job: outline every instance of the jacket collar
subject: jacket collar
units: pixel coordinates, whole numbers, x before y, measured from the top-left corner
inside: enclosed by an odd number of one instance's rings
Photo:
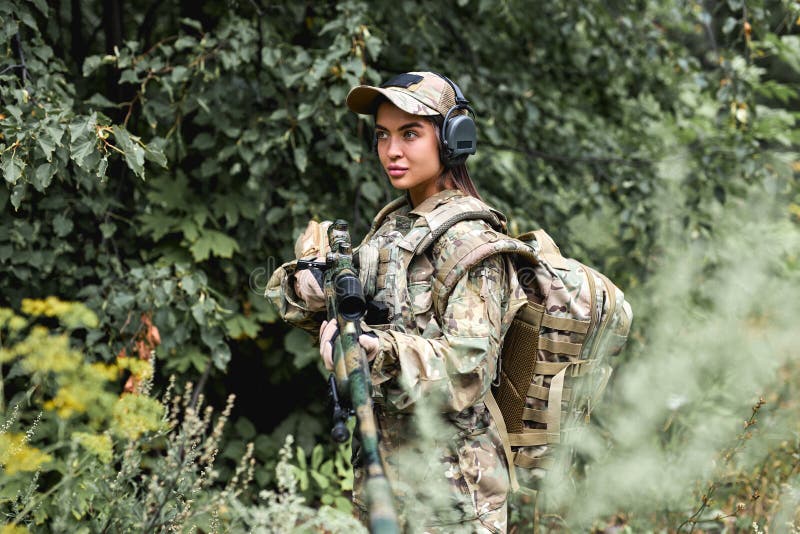
[[[463,192],[457,189],[446,189],[429,197],[408,213],[412,215],[423,216],[431,212],[441,205],[448,202],[452,199],[459,196],[464,196]]]

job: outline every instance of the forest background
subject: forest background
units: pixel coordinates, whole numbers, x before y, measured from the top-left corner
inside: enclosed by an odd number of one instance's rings
[[[536,520],[543,531],[799,531],[800,373],[796,335],[800,304],[800,162],[796,124],[800,102],[800,2],[783,0],[558,2],[465,0],[438,2],[344,2],[5,0],[0,3],[0,218],[0,410],[0,506],[6,531],[293,530],[352,531],[349,451],[330,442],[326,386],[312,338],[281,323],[262,295],[269,272],[293,255],[293,243],[309,219],[349,219],[355,240],[365,233],[376,210],[394,196],[370,150],[371,122],[347,112],[343,100],[349,88],[410,70],[436,70],[455,79],[475,108],[480,141],[469,165],[481,195],[510,217],[512,233],[543,226],[568,254],[604,271],[626,292],[637,317],[605,399],[575,446],[577,460],[542,493]],[[523,494],[511,506],[512,530],[529,531],[534,520],[531,499]]]

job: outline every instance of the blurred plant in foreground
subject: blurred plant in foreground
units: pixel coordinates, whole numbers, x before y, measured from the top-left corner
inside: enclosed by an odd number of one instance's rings
[[[233,404],[233,394],[216,419],[212,408],[204,405],[204,396],[188,382],[179,393],[172,379],[160,402],[151,395],[154,358],[152,351],[148,359],[121,357],[111,364],[89,362],[80,349],[81,332],[98,324],[96,315],[85,306],[51,297],[44,300],[22,300],[22,314],[0,307],[0,377],[3,420],[0,432],[0,505],[5,523],[2,532],[49,531],[71,532],[192,531],[216,532],[243,529],[268,533],[290,527],[315,529],[324,524],[332,532],[356,531],[359,525],[352,517],[330,508],[315,511],[305,506],[303,497],[297,493],[297,467],[289,464],[291,437],[278,465],[279,492],[261,492],[265,503],[257,505],[247,502],[255,462],[251,443],[247,446],[231,479],[219,484],[215,461]]]

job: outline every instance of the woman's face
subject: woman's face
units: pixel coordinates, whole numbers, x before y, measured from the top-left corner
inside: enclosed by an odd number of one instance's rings
[[[401,190],[408,190],[414,206],[439,191],[438,179],[444,170],[439,158],[438,138],[433,124],[421,116],[409,114],[387,101],[379,106],[376,116],[375,132],[377,143],[377,150],[381,163],[393,186]]]

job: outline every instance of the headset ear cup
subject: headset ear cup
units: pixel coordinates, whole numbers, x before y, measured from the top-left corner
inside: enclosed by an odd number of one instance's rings
[[[469,155],[476,153],[477,144],[476,127],[472,118],[468,115],[459,115],[450,117],[443,126],[443,144],[446,148],[447,155],[449,161],[458,160],[462,161]]]

